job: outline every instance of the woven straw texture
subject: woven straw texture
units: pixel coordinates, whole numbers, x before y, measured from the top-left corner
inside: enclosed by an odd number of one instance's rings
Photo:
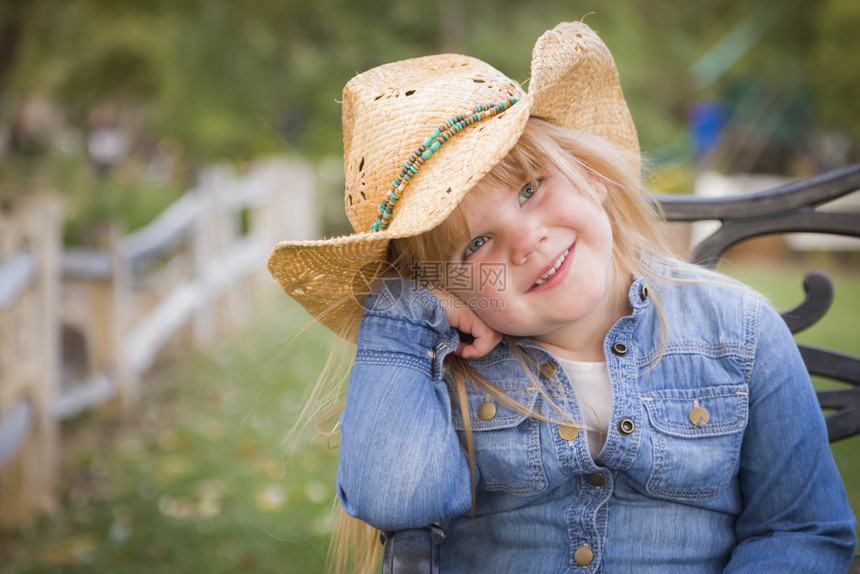
[[[596,34],[582,22],[563,23],[542,35],[533,49],[528,95],[514,81],[484,62],[471,57],[447,54],[394,62],[362,73],[346,84],[343,94],[344,166],[346,183],[345,210],[356,235],[318,241],[294,241],[278,243],[269,259],[269,270],[284,290],[318,320],[337,333],[352,339],[355,334],[341,332],[344,319],[359,314],[366,271],[384,263],[390,238],[414,236],[435,227],[449,215],[467,192],[507,154],[517,141],[530,115],[567,127],[595,134],[630,150],[639,151],[635,128],[624,100],[612,55]],[[515,96],[521,100],[503,112],[466,128],[449,140],[423,164],[402,193],[387,231],[369,232],[377,216],[377,209],[408,156],[441,124],[455,115],[470,113],[474,106],[499,102]]]

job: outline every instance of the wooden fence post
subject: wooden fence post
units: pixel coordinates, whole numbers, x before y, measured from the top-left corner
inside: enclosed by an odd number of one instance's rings
[[[10,239],[3,242],[5,248],[26,246],[35,261],[33,281],[0,317],[0,417],[22,403],[31,409],[33,422],[30,433],[17,452],[0,469],[0,526],[9,527],[29,523],[41,512],[49,511],[54,507],[53,489],[57,476],[57,421],[52,412],[59,379],[59,302],[61,245],[60,241],[61,205],[58,199],[47,196],[15,200],[9,212],[0,215],[0,228]],[[8,256],[0,250],[0,258]]]
[[[214,166],[202,171],[198,189],[201,211],[196,223],[194,241],[194,259],[195,279],[207,293],[207,299],[194,314],[193,325],[193,338],[196,346],[205,347],[213,342],[217,334],[226,332],[249,315],[249,295],[245,286],[246,282],[243,278],[231,282],[224,279],[227,261],[239,237],[239,216],[230,204],[230,195],[239,192],[239,183],[230,166]],[[232,283],[222,294],[217,292],[224,285]]]
[[[120,233],[115,225],[109,225],[100,230],[96,246],[107,253],[110,259],[110,276],[89,279],[86,283],[91,316],[89,320],[92,326],[87,340],[89,373],[106,373],[114,382],[118,399],[123,410],[129,409],[136,401],[138,394],[138,382],[136,374],[129,368],[124,351],[124,335],[129,323],[130,303],[130,284],[128,266],[120,251]]]
[[[257,184],[265,189],[264,199],[258,202],[250,208],[250,222],[251,234],[265,245],[273,247],[278,241],[315,239],[321,236],[321,202],[318,196],[314,175],[310,168],[294,161],[282,158],[277,158],[257,164],[253,169],[252,174]],[[257,275],[262,285],[269,288],[276,285],[269,275],[265,273],[263,264],[263,272]]]
[[[240,181],[235,177],[233,169],[227,166],[215,166],[208,171],[213,192],[215,212],[211,222],[217,260],[212,262],[220,267],[225,263],[240,236],[239,222],[240,216],[230,205],[230,196],[239,192]],[[217,309],[219,330],[223,333],[242,323],[248,315],[249,307],[249,294],[246,286],[248,281],[241,277],[231,285],[224,294],[213,301]]]

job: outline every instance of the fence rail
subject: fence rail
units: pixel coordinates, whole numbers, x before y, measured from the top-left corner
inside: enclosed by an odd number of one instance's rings
[[[22,250],[12,256],[0,266],[0,309],[4,309],[10,306],[20,292],[32,283],[35,272],[35,265],[33,256],[28,250]]]
[[[190,327],[192,345],[204,346],[248,315],[251,289],[272,283],[265,274],[265,258],[275,241],[319,236],[314,179],[308,168],[281,158],[258,163],[240,177],[224,166],[202,171],[198,186],[185,194],[147,226],[123,237],[107,228],[97,249],[62,248],[60,244],[60,203],[53,197],[4,201],[0,210],[0,527],[25,523],[52,505],[51,494],[56,479],[55,456],[59,422],[116,397],[125,408],[134,404],[141,378],[150,369],[162,348]]]

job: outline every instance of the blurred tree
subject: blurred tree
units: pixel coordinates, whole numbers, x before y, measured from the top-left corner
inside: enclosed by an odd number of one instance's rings
[[[47,94],[66,110],[71,121],[84,129],[92,111],[107,103],[139,110],[148,140],[165,137],[182,147],[184,158],[199,162],[222,158],[241,159],[268,153],[296,150],[314,156],[340,154],[340,107],[337,102],[344,84],[356,73],[385,62],[443,51],[464,52],[486,60],[520,82],[528,80],[529,52],[536,36],[558,21],[583,19],[600,32],[614,53],[645,150],[661,147],[683,133],[688,104],[698,99],[725,97],[737,82],[752,76],[773,85],[805,85],[811,53],[822,115],[860,124],[860,112],[850,101],[852,73],[845,74],[846,58],[832,57],[842,43],[857,41],[851,31],[857,0],[826,0],[825,9],[804,0],[678,2],[674,0],[535,0],[527,3],[511,0],[444,0],[419,4],[390,0],[256,0],[250,3],[233,0],[122,0],[0,0],[0,90],[22,95]],[[747,43],[707,85],[697,83],[695,67],[702,57],[747,21]]]
[[[26,0],[5,0],[0,3],[0,93],[2,93],[9,69],[15,58],[20,40],[22,23],[22,14]]]
[[[22,94],[47,93],[59,103],[77,124],[85,124],[88,112],[107,102],[144,108],[151,132],[177,140],[194,159],[245,158],[267,152],[284,151],[284,137],[296,142],[303,151],[330,152],[337,148],[339,111],[335,100],[345,82],[358,71],[390,57],[411,57],[431,51],[438,34],[440,18],[436,5],[410,6],[390,0],[358,4],[344,0],[321,0],[315,3],[267,0],[244,3],[231,0],[189,0],[182,2],[132,0],[116,3],[93,0],[30,0],[20,19],[21,38],[13,89]]]
[[[823,6],[819,6],[815,14],[814,22],[818,40],[811,51],[809,60],[815,87],[816,102],[821,117],[828,126],[846,130],[856,142],[860,141],[860,113],[858,113],[858,90],[860,90],[860,60],[857,56],[860,52],[860,3],[855,0],[827,0]]]

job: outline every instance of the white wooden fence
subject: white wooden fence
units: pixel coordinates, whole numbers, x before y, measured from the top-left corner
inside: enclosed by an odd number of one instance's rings
[[[241,178],[224,166],[203,171],[198,187],[186,193],[145,228],[121,237],[110,229],[104,230],[101,250],[65,249],[60,245],[61,203],[51,196],[0,201],[0,527],[22,524],[52,507],[57,464],[56,452],[60,421],[114,398],[126,409],[135,403],[141,378],[153,364],[160,350],[189,328],[193,345],[204,346],[249,314],[250,290],[273,284],[265,270],[266,257],[277,240],[318,237],[319,214],[313,173],[306,167],[281,158],[257,163]]]

